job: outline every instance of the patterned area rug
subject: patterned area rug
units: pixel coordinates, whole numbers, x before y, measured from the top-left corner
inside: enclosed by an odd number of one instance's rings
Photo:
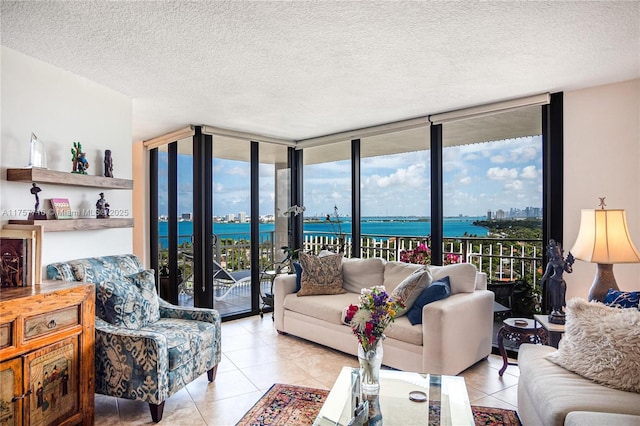
[[[296,426],[311,425],[319,412],[329,392],[325,390],[284,384],[274,384],[263,396],[243,417],[236,426],[250,426],[277,425]],[[481,406],[471,406],[476,425],[491,426],[521,426],[521,423],[515,411]],[[439,416],[439,406],[430,406],[431,417]]]

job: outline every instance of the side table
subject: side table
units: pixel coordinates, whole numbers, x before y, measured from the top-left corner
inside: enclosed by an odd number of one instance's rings
[[[508,318],[503,321],[503,326],[499,329],[497,337],[498,348],[503,360],[503,367],[498,371],[501,377],[509,364],[504,346],[504,339],[517,343],[518,348],[523,343],[527,343],[542,344],[546,343],[546,336],[545,331],[539,323],[535,319],[519,318]]]
[[[556,324],[550,323],[548,319],[548,315],[536,314],[535,313],[534,318],[538,323],[540,323],[548,335],[548,341],[551,346],[558,348],[559,342],[565,332],[565,328],[564,324]]]

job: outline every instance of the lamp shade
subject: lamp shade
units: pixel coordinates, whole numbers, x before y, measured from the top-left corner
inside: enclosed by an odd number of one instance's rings
[[[629,234],[628,229],[625,210],[619,209],[582,209],[581,214],[581,219],[579,233],[571,252],[575,258],[589,262],[601,264],[634,263],[640,262],[640,255],[633,243]]]

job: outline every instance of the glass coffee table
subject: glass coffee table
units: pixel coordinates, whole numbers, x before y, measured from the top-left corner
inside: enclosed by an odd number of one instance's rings
[[[372,423],[388,425],[427,425],[431,424],[448,425],[474,425],[474,420],[463,376],[423,375],[418,373],[389,370],[380,370],[380,392],[377,398],[368,397],[370,408],[369,416],[378,414],[378,419]],[[343,367],[314,423],[315,426],[348,425],[353,416],[352,387],[352,372],[358,372],[359,368]],[[429,404],[436,406],[434,418],[430,419]],[[410,400],[410,393],[418,391],[423,393],[412,393],[413,399],[425,399],[421,402]],[[427,398],[419,398],[423,394]],[[378,420],[381,413],[382,421]]]

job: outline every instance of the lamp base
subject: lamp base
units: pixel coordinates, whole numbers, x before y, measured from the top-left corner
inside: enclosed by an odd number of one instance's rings
[[[588,300],[590,301],[594,300],[603,302],[606,295],[609,289],[619,290],[613,272],[613,264],[601,264],[597,263],[597,272],[593,283],[589,291]]]

